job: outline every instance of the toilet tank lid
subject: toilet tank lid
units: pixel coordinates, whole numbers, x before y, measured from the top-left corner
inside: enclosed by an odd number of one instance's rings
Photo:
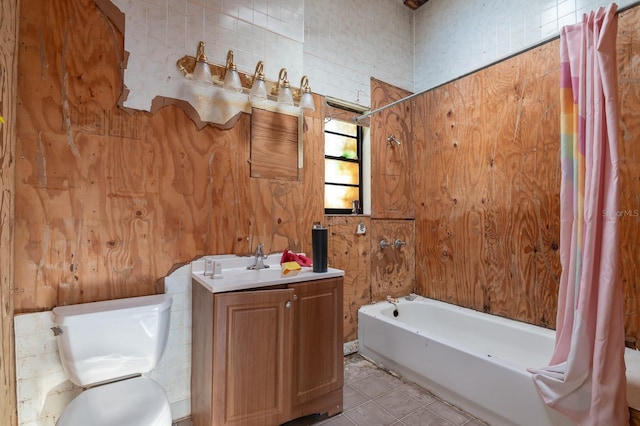
[[[172,301],[171,295],[165,294],[154,295],[110,300],[54,307],[52,311],[53,315],[53,322],[58,325],[65,325],[84,315],[91,314],[98,314],[102,313],[106,316],[112,315],[112,311],[119,311],[129,309],[134,309],[143,312],[160,312],[170,308]]]

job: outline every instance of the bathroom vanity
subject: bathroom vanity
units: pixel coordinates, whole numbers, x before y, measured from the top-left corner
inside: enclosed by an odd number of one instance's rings
[[[273,255],[270,269],[247,271],[245,266],[249,258],[222,258],[217,260],[222,266],[222,278],[215,279],[205,276],[196,261],[192,265],[192,336],[191,415],[194,426],[217,426],[221,425],[266,426],[278,425],[299,417],[316,413],[336,414],[342,411],[343,391],[342,306],[343,271],[330,268],[326,273],[313,273],[309,267],[292,276],[281,274],[278,255]]]

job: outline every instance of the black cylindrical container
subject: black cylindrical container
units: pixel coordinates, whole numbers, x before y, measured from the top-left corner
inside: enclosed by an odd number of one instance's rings
[[[328,228],[320,228],[314,227],[312,230],[312,250],[313,272],[327,272],[328,263],[327,259],[328,253]]]

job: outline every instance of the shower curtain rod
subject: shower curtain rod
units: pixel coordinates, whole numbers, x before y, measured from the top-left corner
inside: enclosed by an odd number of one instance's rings
[[[559,39],[560,35],[559,34],[551,36],[523,49],[515,52],[503,58],[497,60],[489,64],[436,86],[429,88],[417,93],[412,94],[403,98],[354,118],[354,121],[358,122],[391,107],[409,100],[415,97],[457,80],[511,58],[536,48],[553,40]],[[640,5],[640,0],[633,2],[626,6],[619,8],[615,14],[619,14],[627,10]]]

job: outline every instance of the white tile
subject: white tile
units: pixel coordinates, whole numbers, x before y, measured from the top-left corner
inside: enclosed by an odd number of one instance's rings
[[[66,376],[54,374],[26,380],[18,379],[17,383],[18,405],[18,415],[19,423],[34,421],[40,419],[49,417],[55,420],[73,398],[79,394],[80,389],[69,382]]]
[[[176,294],[185,293],[190,283],[190,276],[177,275],[179,276],[172,275],[164,278],[165,293],[173,295]]]
[[[239,10],[238,2],[235,0],[223,0],[222,5],[223,6],[222,10],[223,14],[233,17],[238,18]]]
[[[21,357],[16,359],[16,374],[23,379],[27,379],[37,377],[46,374],[46,375],[57,374],[64,374],[57,350],[46,354]]]
[[[565,16],[570,15],[575,16],[576,6],[576,0],[564,0],[558,3],[558,18],[560,19]]]
[[[188,2],[186,8],[185,23],[187,31],[185,33],[185,42],[187,47],[194,46],[194,50],[200,41],[205,39],[205,8],[201,5]]]
[[[30,356],[48,354],[57,352],[57,344],[52,332],[50,332],[50,336],[46,334],[42,335],[30,335],[23,337],[17,335],[15,341],[16,357],[18,359]]]
[[[172,402],[171,407],[172,418],[175,420],[184,418],[191,414],[190,406],[191,408],[191,402],[190,398],[186,398],[181,400]]]
[[[254,10],[252,7],[248,7],[241,4],[238,8],[238,18],[243,21],[254,24]]]
[[[52,314],[49,310],[44,312],[24,314],[19,314],[14,317],[15,336],[23,337],[34,334],[42,335],[48,333],[53,325],[52,318]]]

